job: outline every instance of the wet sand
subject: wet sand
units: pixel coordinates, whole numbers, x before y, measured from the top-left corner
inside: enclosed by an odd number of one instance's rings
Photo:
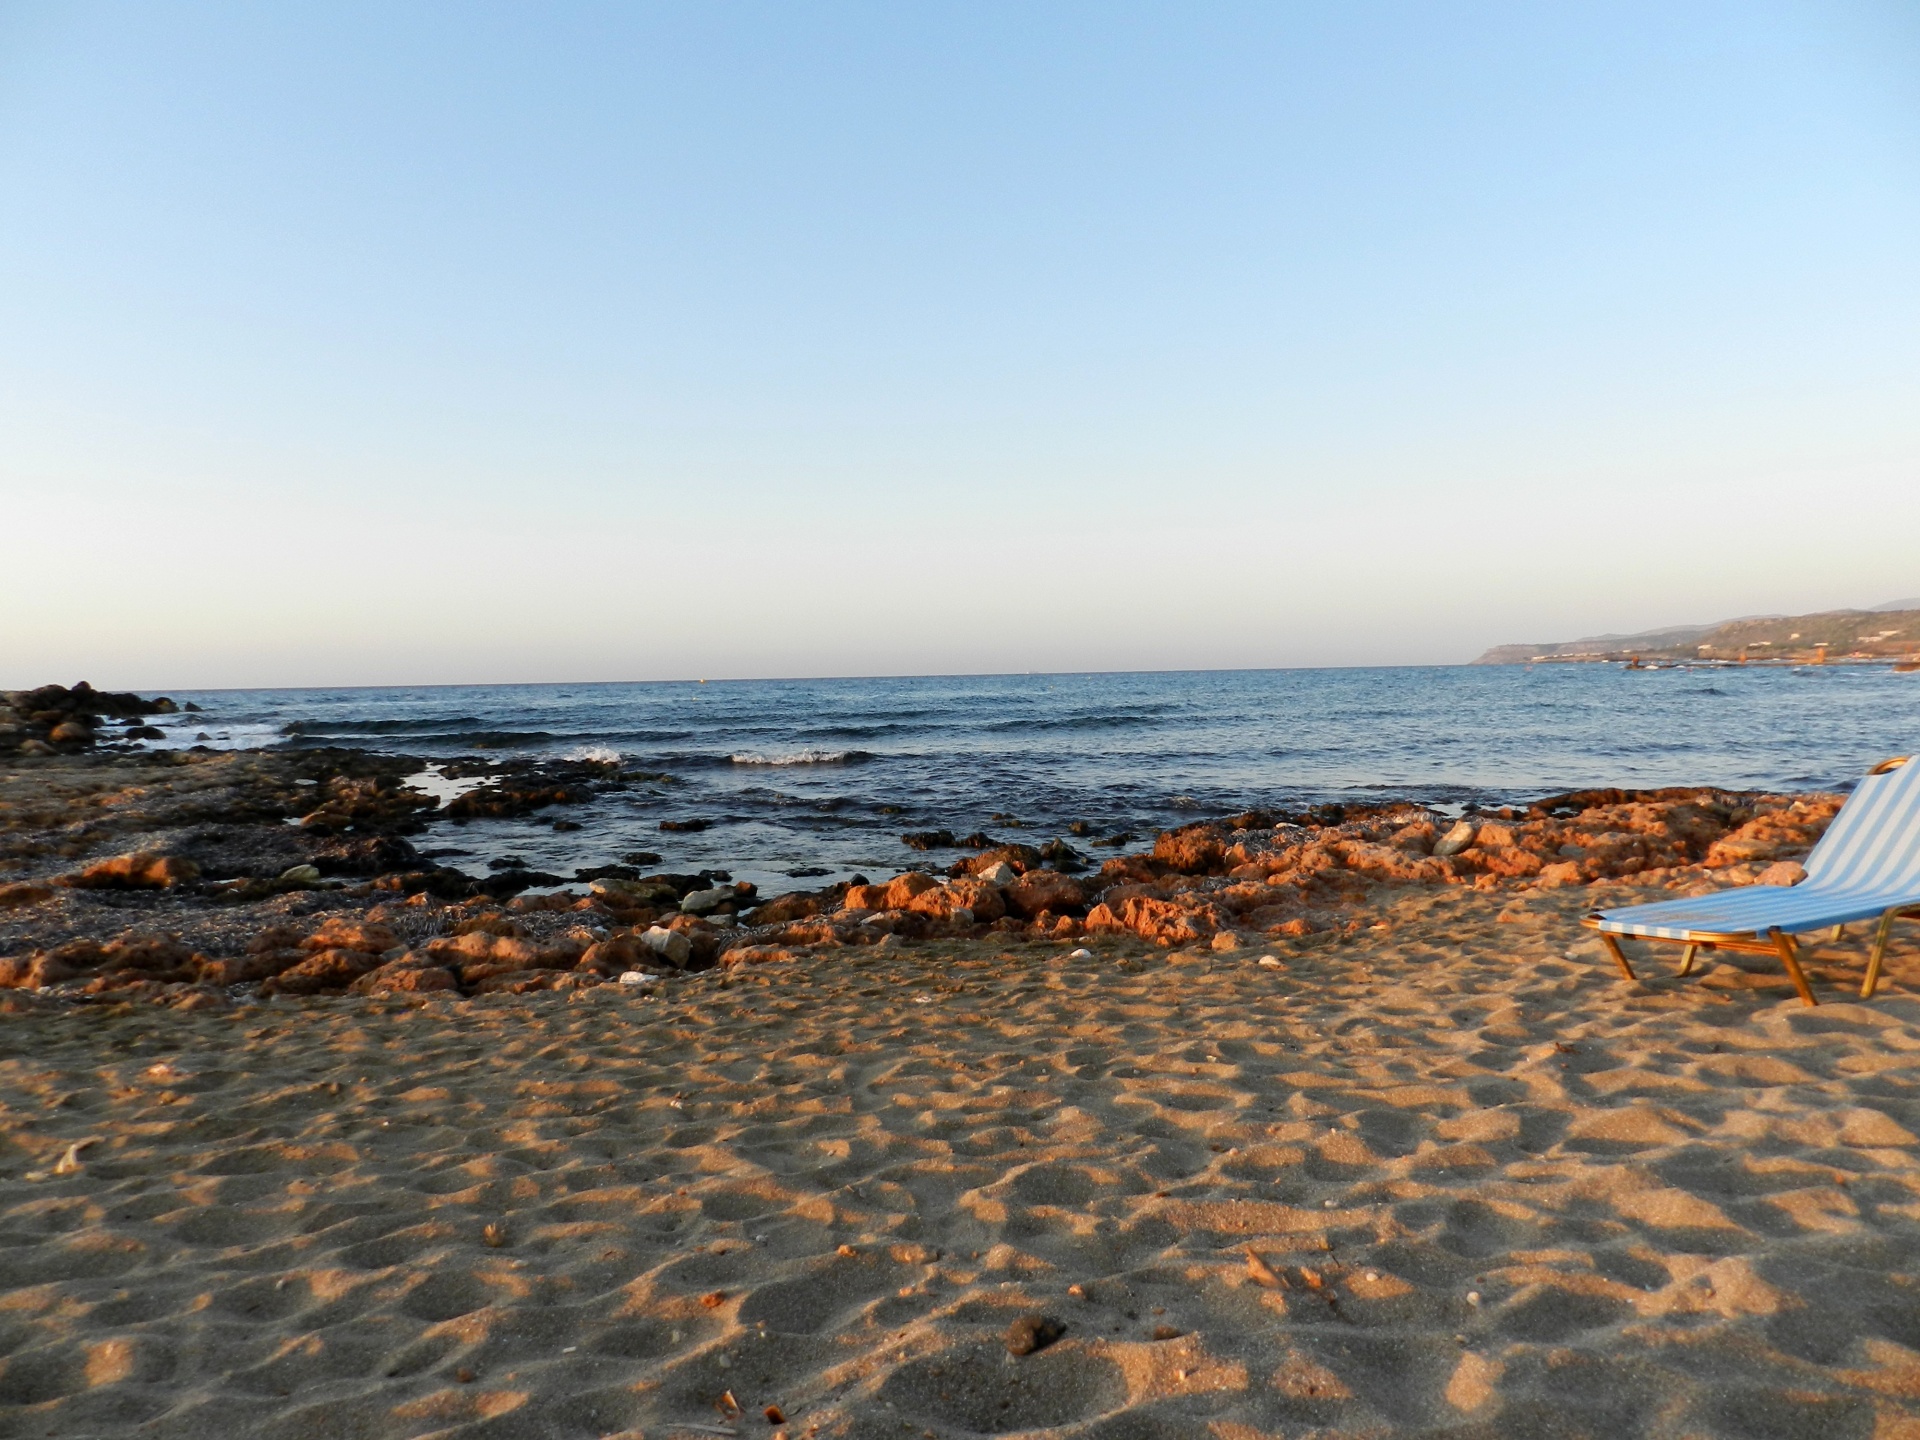
[[[620,986],[521,996],[289,999],[206,1012],[29,1001],[0,1021],[0,1436],[848,1436],[905,1440],[1036,1431],[1113,1440],[1355,1435],[1920,1437],[1920,927],[1904,927],[1876,1001],[1847,1004],[1863,945],[1825,947],[1810,968],[1825,1004],[1808,1010],[1758,957],[1673,981],[1669,955],[1624,985],[1574,917],[1613,896],[1598,886],[1513,896],[1431,888],[1382,889],[1359,936],[1170,954],[1136,942],[920,945],[824,951],[787,962],[680,977],[651,996]],[[1052,1346],[1018,1358],[1003,1343],[1011,1322],[1036,1313],[1066,1325]]]

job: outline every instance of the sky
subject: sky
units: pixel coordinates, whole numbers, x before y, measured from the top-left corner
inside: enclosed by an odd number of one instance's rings
[[[0,686],[76,680],[132,688],[1458,663],[1492,645],[1920,596],[1920,15],[1910,3],[1128,3],[330,4],[0,3]]]

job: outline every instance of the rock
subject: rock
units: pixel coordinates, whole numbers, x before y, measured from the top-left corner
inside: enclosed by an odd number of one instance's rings
[[[662,832],[681,833],[701,832],[711,827],[712,821],[704,818],[691,818],[682,820],[669,820],[660,822],[658,827]]]
[[[1020,844],[1008,844],[999,846],[961,862],[964,872],[979,875],[997,865],[1005,864],[1019,874],[1029,869],[1039,868],[1044,864],[1040,851],[1034,847]]]
[[[685,968],[689,962],[692,952],[691,942],[685,934],[655,926],[641,934],[638,938],[651,952],[677,968]]]
[[[16,908],[39,903],[52,898],[55,891],[48,887],[30,882],[16,882],[8,884],[0,884],[0,910]]]
[[[1242,937],[1236,932],[1224,930],[1214,934],[1211,943],[1211,948],[1216,951],[1230,951],[1238,949],[1244,943]]]
[[[264,981],[261,988],[261,994],[312,995],[330,991],[344,991],[355,981],[379,964],[378,958],[365,952],[343,949],[326,949]]]
[[[589,883],[593,881],[610,879],[632,882],[640,878],[640,871],[631,865],[618,864],[575,869],[573,880],[578,883]],[[505,861],[489,861],[489,866],[504,865]],[[515,860],[516,864],[525,863]]]
[[[594,881],[588,886],[593,895],[606,899],[612,906],[629,908],[643,906],[657,908],[677,908],[683,891],[671,883],[658,878],[633,881],[608,878]]]
[[[1050,1346],[1065,1335],[1068,1327],[1056,1318],[1037,1313],[1022,1316],[1012,1322],[1005,1336],[1005,1345],[1011,1355],[1022,1357],[1033,1354]]]
[[[643,867],[660,863],[662,856],[655,852],[641,850],[625,854],[620,857],[622,863],[629,866]]]
[[[384,925],[355,921],[339,915],[325,921],[317,930],[300,942],[300,948],[313,951],[337,948],[353,950],[380,956],[402,948],[396,933]]]
[[[643,956],[651,957],[652,952],[633,934],[623,934],[595,942],[581,956],[575,966],[576,970],[591,971],[605,978],[614,978],[639,966]]]
[[[1794,886],[1805,880],[1807,873],[1803,865],[1796,861],[1782,860],[1770,864],[1755,877],[1755,884],[1774,886]]]
[[[903,844],[915,850],[924,851],[940,848],[954,848],[956,844],[955,838],[950,830],[929,830],[927,831],[907,832],[900,837]]]
[[[738,899],[737,893],[730,887],[718,887],[691,892],[681,899],[679,907],[682,912],[693,915],[710,915],[722,906]]]
[[[844,893],[841,908],[848,910],[877,910],[885,908],[887,891],[886,885],[850,884]]]
[[[818,915],[822,907],[820,896],[807,892],[795,892],[774,898],[746,915],[747,922],[754,925],[784,924]]]
[[[1452,826],[1432,847],[1432,856],[1443,858],[1461,853],[1473,844],[1479,828],[1473,821],[1463,819]]]
[[[1000,891],[977,877],[960,877],[945,885],[924,891],[914,897],[909,906],[910,912],[934,919],[951,921],[957,924],[989,923],[1002,917],[1006,912]]]
[[[123,732],[122,738],[130,740],[165,740],[165,732],[158,728],[150,725],[136,725],[128,728]]]
[[[782,947],[767,945],[741,945],[722,951],[718,962],[721,967],[729,969],[745,965],[788,962],[796,958],[794,951]]]
[[[291,948],[281,948],[253,952],[238,958],[201,958],[195,965],[195,978],[205,983],[222,987],[266,980],[310,958],[308,952]]]
[[[1220,867],[1226,851],[1226,837],[1219,826],[1205,822],[1162,833],[1156,840],[1153,858],[1178,873],[1194,875],[1211,873]]]
[[[1083,907],[1087,899],[1083,888],[1069,877],[1052,870],[1039,869],[1030,871],[1005,888],[1004,897],[1008,910],[1030,920],[1045,911],[1057,914]]]
[[[939,887],[939,883],[934,877],[919,871],[907,871],[893,878],[885,887],[884,902],[879,908],[894,910],[908,909],[915,897]]]
[[[453,972],[413,953],[365,973],[354,980],[349,987],[351,993],[366,994],[451,992],[458,989],[458,983]]]
[[[30,738],[21,742],[18,748],[22,754],[30,756],[52,756],[58,753],[53,746],[37,738]]]
[[[1085,927],[1091,934],[1106,931],[1126,931],[1161,944],[1181,944],[1207,939],[1220,928],[1218,911],[1207,901],[1183,897],[1178,900],[1160,899],[1144,895],[1131,895],[1116,901],[1111,899],[1094,907],[1088,914]]]
[[[192,860],[153,852],[140,852],[119,856],[87,867],[76,875],[62,877],[60,883],[73,888],[103,889],[169,888],[199,879],[200,869]]]
[[[1088,868],[1089,862],[1062,839],[1055,838],[1040,848],[1040,858],[1050,867],[1062,873],[1077,873]]]
[[[629,987],[644,987],[657,984],[661,977],[637,970],[630,970],[619,973],[617,981],[619,985]]]
[[[284,883],[305,886],[312,886],[320,883],[322,876],[317,866],[310,864],[300,864],[288,868],[277,878]]]
[[[974,872],[976,878],[994,887],[1003,888],[1016,884],[1020,874],[1004,861],[999,861]]]

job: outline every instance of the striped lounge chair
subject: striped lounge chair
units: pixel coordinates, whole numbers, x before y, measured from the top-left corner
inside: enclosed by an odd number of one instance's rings
[[[1597,931],[1627,980],[1636,978],[1617,937],[1674,942],[1686,946],[1678,974],[1689,975],[1698,951],[1718,949],[1777,955],[1804,1003],[1817,1004],[1802,969],[1794,935],[1832,927],[1836,939],[1846,923],[1875,918],[1879,920],[1860,993],[1863,999],[1873,996],[1894,919],[1904,913],[1920,913],[1920,756],[1886,760],[1866,775],[1805,861],[1806,879],[1796,886],[1755,886],[1731,889],[1704,896],[1595,912],[1581,922]]]

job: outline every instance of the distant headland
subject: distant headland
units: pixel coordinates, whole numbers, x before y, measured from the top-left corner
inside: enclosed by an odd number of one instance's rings
[[[1752,616],[1706,625],[1684,625],[1633,634],[1609,634],[1562,642],[1496,645],[1478,658],[1475,664],[1579,663],[1604,661],[1758,663],[1887,663],[1920,665],[1920,597],[1894,601],[1864,610],[1840,610],[1793,616]]]

